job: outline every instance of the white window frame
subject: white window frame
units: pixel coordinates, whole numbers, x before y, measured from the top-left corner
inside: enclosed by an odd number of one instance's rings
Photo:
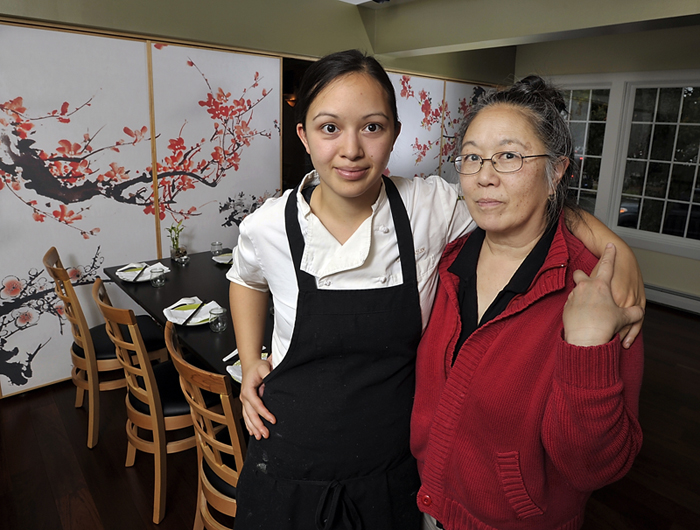
[[[561,88],[568,89],[610,89],[610,94],[606,128],[596,202],[595,215],[628,243],[633,247],[699,260],[700,256],[700,241],[681,237],[654,233],[618,226],[619,200],[622,190],[634,102],[635,90],[639,88],[650,88],[686,86],[700,86],[700,70],[682,70],[678,71],[646,72],[633,72],[560,76],[553,76],[549,79]]]

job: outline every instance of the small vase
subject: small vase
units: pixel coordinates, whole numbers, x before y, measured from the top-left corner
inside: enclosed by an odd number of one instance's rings
[[[170,255],[171,259],[177,263],[184,265],[189,262],[189,257],[187,254],[187,250],[185,246],[181,246],[176,248],[172,247],[170,249]]]

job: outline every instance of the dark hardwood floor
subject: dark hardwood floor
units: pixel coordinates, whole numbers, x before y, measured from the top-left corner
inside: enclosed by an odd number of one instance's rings
[[[91,451],[86,446],[87,416],[85,410],[73,408],[74,388],[70,381],[0,400],[0,530],[141,530],[146,529],[177,530],[192,529],[197,488],[195,450],[168,456],[167,499],[166,516],[159,526],[151,522],[153,495],[153,458],[139,452],[134,468],[124,468],[126,450],[124,397],[121,391],[103,393],[99,444]],[[656,305],[649,304],[645,325],[646,367],[641,396],[640,415],[645,437],[642,450],[629,474],[620,481],[594,493],[588,506],[585,530],[700,530],[700,317]]]

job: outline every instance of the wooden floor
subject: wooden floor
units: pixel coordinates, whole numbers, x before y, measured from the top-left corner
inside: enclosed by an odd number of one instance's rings
[[[85,410],[73,408],[74,387],[67,382],[0,400],[0,527],[4,530],[140,530],[144,529],[179,530],[192,528],[195,509],[196,471],[194,451],[168,456],[167,505],[165,518],[159,526],[151,523],[153,488],[153,458],[139,453],[134,468],[124,468],[126,449],[123,392],[117,391],[102,394],[102,423],[98,445],[91,451],[86,446],[87,417]],[[641,397],[640,415],[645,437],[642,450],[629,474],[622,480],[594,493],[589,502],[585,530],[691,530],[700,529],[700,317],[650,304],[645,324],[646,368]]]

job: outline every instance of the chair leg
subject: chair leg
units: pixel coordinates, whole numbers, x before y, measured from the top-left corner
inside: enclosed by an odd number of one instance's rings
[[[100,409],[99,389],[91,389],[88,393],[88,439],[87,444],[90,449],[94,448],[98,441],[99,433]]]
[[[136,450],[135,446],[130,442],[128,442],[127,449],[127,453],[125,467],[131,467],[133,466],[135,462]]]
[[[201,462],[202,456],[200,447],[198,443],[197,448],[198,468],[198,483],[196,509],[194,524],[193,530],[204,530],[204,522],[202,513],[203,507],[206,502],[202,488],[202,482],[201,475],[202,471],[201,466]]]
[[[76,393],[75,408],[79,408],[82,407],[84,398],[85,391],[83,388],[77,387],[76,388]]]
[[[166,464],[167,452],[164,439],[160,444],[158,440],[154,440],[154,444],[156,450],[154,455],[155,465],[154,509],[153,522],[157,524],[161,522],[165,514],[167,475],[167,468]]]
[[[204,524],[203,520],[200,505],[201,501],[202,500],[198,499],[197,504],[198,505],[196,510],[194,523],[193,530],[203,530],[204,528]]]

